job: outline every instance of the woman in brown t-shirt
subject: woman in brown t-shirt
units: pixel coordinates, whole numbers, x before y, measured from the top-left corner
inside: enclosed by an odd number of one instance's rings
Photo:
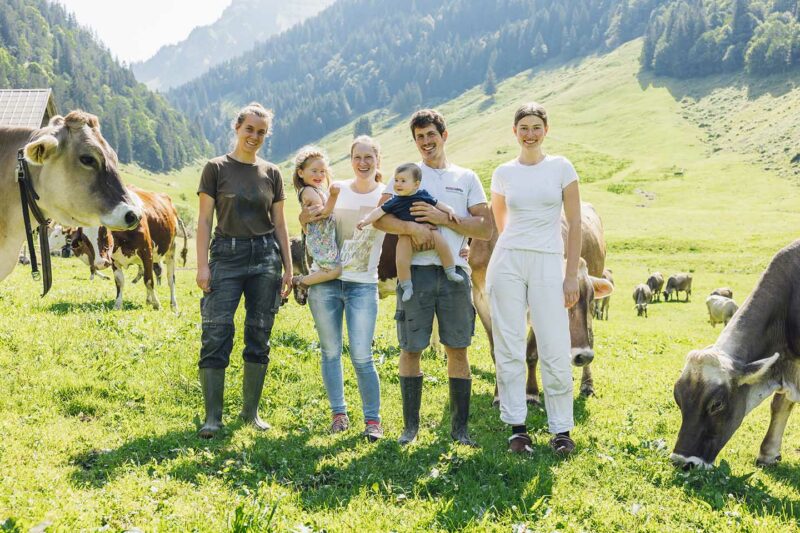
[[[259,418],[258,409],[269,358],[271,329],[282,298],[289,294],[292,269],[287,226],[284,217],[284,194],[281,174],[276,166],[256,156],[269,132],[272,113],[254,102],[241,110],[234,123],[236,143],[233,151],[209,161],[203,170],[198,190],[199,206],[197,237],[197,284],[205,293],[201,299],[202,333],[199,367],[205,406],[205,422],[199,433],[201,438],[212,438],[221,427],[225,369],[228,365],[234,337],[234,315],[244,293],[246,313],[244,334],[243,407],[239,416],[263,431],[270,426]],[[209,245],[214,214],[218,217],[213,239]]]

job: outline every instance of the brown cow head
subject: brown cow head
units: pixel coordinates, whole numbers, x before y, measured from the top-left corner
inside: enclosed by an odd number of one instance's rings
[[[572,364],[576,366],[584,366],[592,362],[594,355],[591,338],[592,318],[591,310],[595,299],[603,298],[610,295],[613,291],[613,285],[607,280],[589,275],[585,260],[580,258],[578,273],[578,279],[580,294],[579,300],[569,311],[569,324],[570,328]]]
[[[744,416],[775,389],[769,387],[770,372],[779,358],[779,354],[747,364],[740,364],[719,349],[712,347],[690,352],[687,357],[685,366],[674,387],[674,398],[681,411],[682,421],[675,447],[670,458],[675,465],[684,467],[699,466],[709,469],[721,450],[741,424]]]
[[[141,202],[124,188],[117,169],[117,156],[100,133],[97,117],[81,111],[73,111],[65,117],[55,116],[46,127],[34,132],[29,143],[24,148],[25,157],[32,167],[32,178],[40,198],[40,204],[46,215],[61,223],[77,226],[95,226],[106,225],[113,229],[132,229],[138,224],[143,212]]]

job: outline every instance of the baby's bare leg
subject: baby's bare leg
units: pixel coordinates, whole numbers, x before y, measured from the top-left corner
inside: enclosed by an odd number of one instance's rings
[[[411,280],[411,273],[410,268],[413,251],[412,241],[409,235],[399,235],[396,247],[396,265],[398,281]]]
[[[407,302],[413,295],[413,288],[411,278],[411,272],[410,270],[413,251],[412,241],[409,235],[399,235],[396,247],[396,263],[398,282],[402,293],[401,298],[403,302]]]
[[[456,272],[454,258],[444,236],[438,231],[433,231],[434,246],[440,258],[445,274],[450,281],[459,282],[463,281],[464,279],[461,275]]]

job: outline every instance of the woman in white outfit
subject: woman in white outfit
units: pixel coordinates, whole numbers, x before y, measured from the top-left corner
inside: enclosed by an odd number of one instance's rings
[[[526,428],[526,339],[528,315],[534,329],[539,357],[549,429],[553,436],[549,444],[558,454],[567,455],[576,447],[569,434],[573,426],[573,392],[570,356],[570,337],[567,309],[579,300],[577,273],[581,246],[581,220],[578,176],[572,164],[564,157],[544,154],[541,146],[548,132],[547,112],[540,104],[527,103],[515,112],[513,131],[521,148],[519,157],[499,166],[493,174],[491,185],[491,205],[499,236],[487,271],[487,289],[489,294],[501,420],[512,427],[509,451],[523,453],[532,451],[532,442]],[[563,242],[561,231],[562,207],[569,227],[567,242]],[[563,260],[566,243],[566,267]]]

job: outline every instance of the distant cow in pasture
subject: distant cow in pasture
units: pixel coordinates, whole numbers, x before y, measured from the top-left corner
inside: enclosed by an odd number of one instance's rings
[[[669,301],[672,294],[674,291],[676,301],[679,301],[679,292],[681,291],[685,292],[686,298],[685,302],[688,302],[692,291],[692,278],[691,274],[685,273],[679,273],[669,277],[667,281],[666,288],[663,292],[665,301]]]
[[[711,295],[706,299],[706,303],[709,315],[709,321],[712,326],[714,326],[719,323],[726,325],[738,309],[738,305],[731,299],[723,296],[715,295]]]
[[[590,364],[594,358],[593,339],[590,313],[592,312],[594,299],[605,297],[613,292],[613,285],[601,277],[604,269],[606,250],[602,223],[592,204],[582,203],[582,241],[581,258],[578,271],[578,278],[580,293],[579,301],[569,311],[572,364],[583,368],[580,390],[581,394],[588,396],[594,394],[594,387]],[[487,267],[498,236],[496,229],[492,237],[489,241],[472,240],[469,261],[472,270],[473,298],[476,309],[489,339],[492,357],[494,360],[494,351],[491,320],[488,297],[485,292]],[[526,356],[528,371],[526,390],[527,400],[532,403],[539,403],[539,390],[536,375],[536,367],[538,363],[538,354],[535,336],[531,329],[528,338]],[[562,214],[562,238],[566,241],[567,228],[565,219]],[[495,388],[495,403],[499,402]]]
[[[165,194],[145,191],[134,187],[129,188],[139,197],[144,207],[145,216],[136,230],[109,232],[102,227],[93,229],[83,228],[76,235],[79,239],[78,244],[73,240],[73,253],[98,271],[112,265],[117,291],[115,309],[122,309],[124,282],[124,269],[134,264],[142,270],[147,292],[146,302],[156,309],[160,309],[160,303],[154,289],[154,275],[157,264],[163,260],[167,269],[167,280],[170,290],[170,304],[173,311],[177,311],[177,302],[175,296],[175,268],[176,234],[178,229],[182,230],[184,242],[181,257],[185,265],[187,251],[187,238],[185,229],[169,196]]]
[[[610,295],[603,298],[595,298],[593,305],[593,315],[596,320],[608,320],[608,315],[610,304]],[[604,269],[602,277],[614,286],[613,273],[610,269]]]
[[[650,301],[651,303],[652,293],[649,286],[646,284],[638,284],[633,291],[633,298],[637,312],[637,316],[643,316],[647,319],[647,306]]]
[[[689,352],[681,374],[674,387],[674,398],[681,412],[682,421],[671,459],[677,465],[682,467],[699,466],[708,468],[713,464],[719,453],[739,427],[746,415],[766,398],[773,394],[769,427],[761,445],[757,463],[763,466],[772,465],[781,460],[781,445],[784,432],[794,404],[800,401],[800,239],[778,252],[763,273],[754,290],[721,333],[713,346]]]
[[[733,299],[733,290],[727,287],[721,287],[723,288],[718,288],[714,290],[709,294],[712,295],[722,296],[726,298]]]
[[[64,250],[68,250],[70,249],[68,245],[70,230],[59,224],[56,224],[49,228],[48,237],[48,242],[50,253],[50,255],[67,257],[69,255],[64,255]]]
[[[646,283],[650,289],[652,294],[651,298],[651,302],[657,301],[661,302],[661,292],[664,284],[664,280],[663,275],[659,272],[655,272],[649,276]]]
[[[19,249],[25,239],[25,232],[17,174],[17,154],[21,148],[28,165],[30,182],[39,198],[37,203],[45,216],[63,224],[78,225],[106,225],[115,229],[128,229],[137,226],[142,214],[141,206],[123,186],[118,173],[116,155],[101,134],[97,117],[81,111],[73,111],[65,117],[54,116],[46,127],[39,129],[20,127],[0,127],[0,280],[6,279],[19,260]]]

